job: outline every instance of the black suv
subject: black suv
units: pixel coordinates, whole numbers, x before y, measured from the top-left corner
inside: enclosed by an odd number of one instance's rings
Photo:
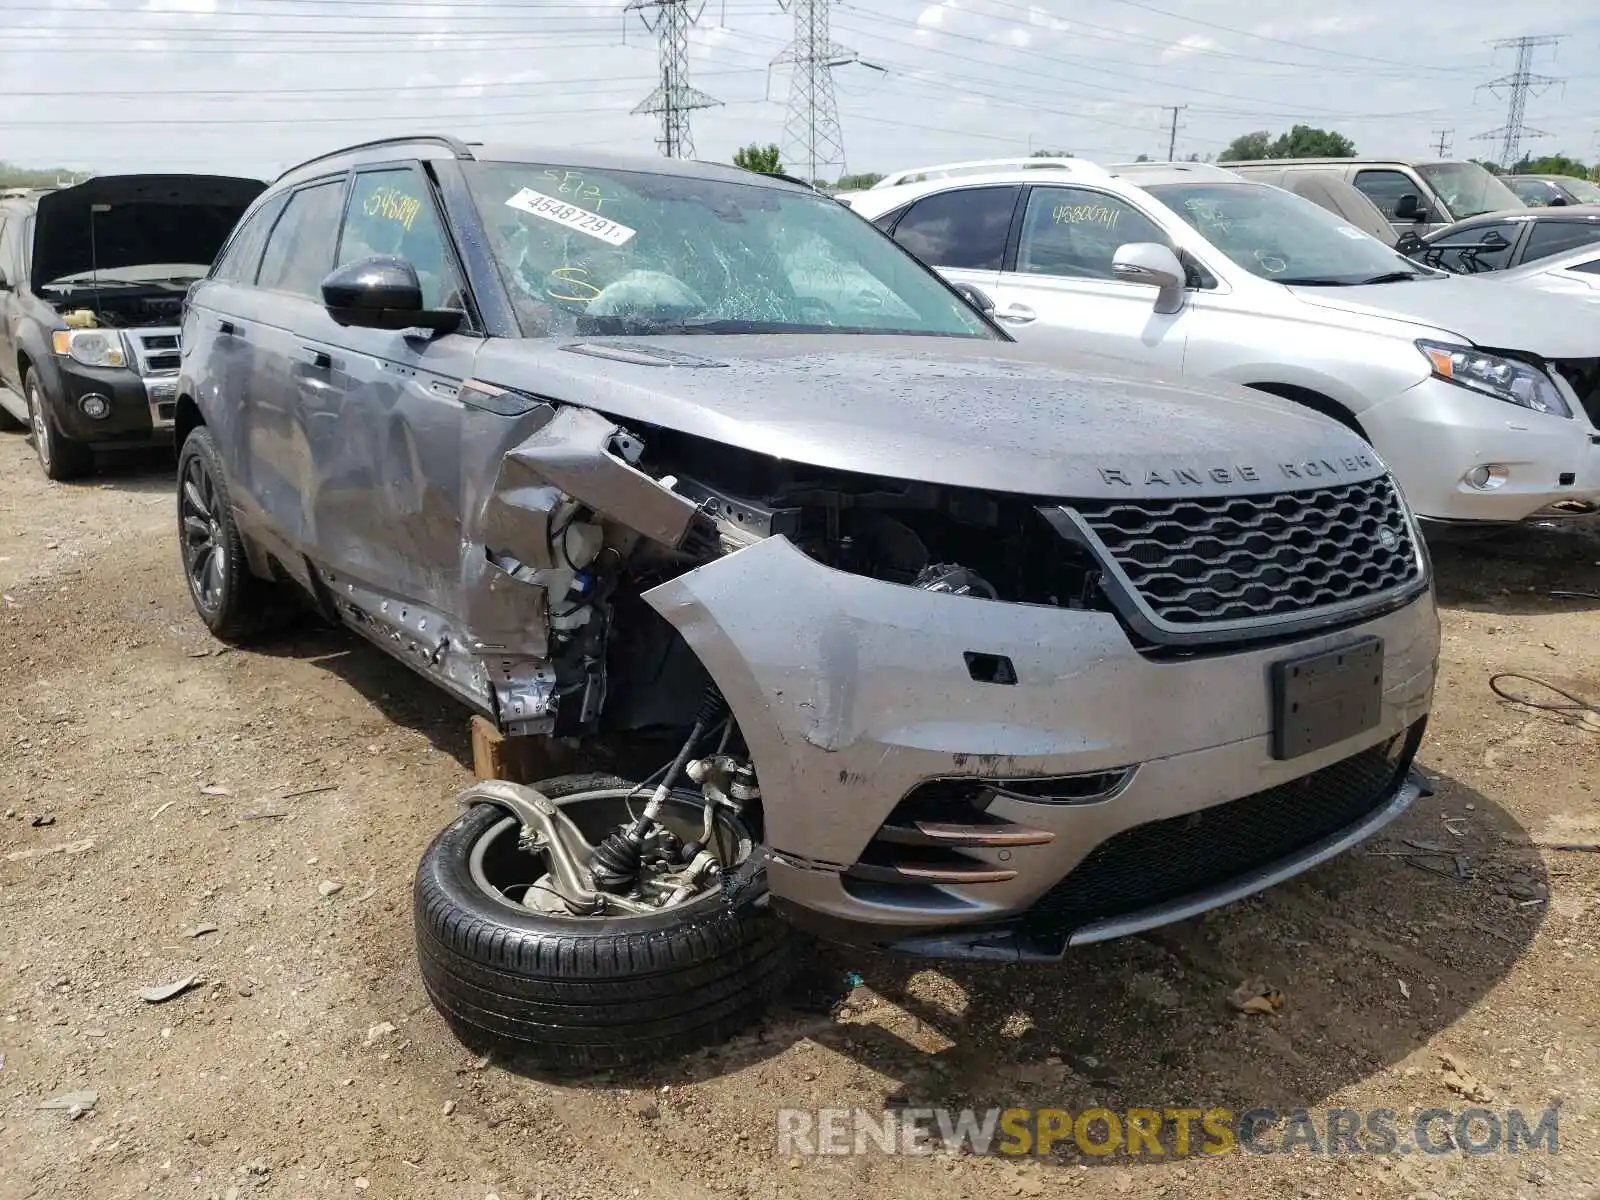
[[[186,289],[204,275],[237,220],[266,185],[256,180],[194,175],[103,176],[69,188],[0,199],[0,426],[30,427],[41,466],[50,479],[67,480],[89,469],[93,448],[145,444],[171,437],[180,351],[178,322]]]

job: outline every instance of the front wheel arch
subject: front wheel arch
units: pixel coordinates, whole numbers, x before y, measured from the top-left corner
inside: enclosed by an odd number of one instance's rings
[[[1298,385],[1270,382],[1259,382],[1246,385],[1252,388],[1301,405],[1339,422],[1370,444],[1371,440],[1365,432],[1355,415],[1344,405],[1322,393]]]
[[[186,394],[178,398],[175,414],[174,427],[174,446],[180,453],[191,431],[206,424],[202,413],[193,398]]]

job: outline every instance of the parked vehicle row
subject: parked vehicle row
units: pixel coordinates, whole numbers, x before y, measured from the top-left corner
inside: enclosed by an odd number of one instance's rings
[[[1321,159],[1227,164],[1227,168],[1250,179],[1296,192],[1421,262],[1465,275],[1503,270],[1600,240],[1600,187],[1584,180],[1537,176],[1493,177],[1474,163],[1405,163],[1358,159]],[[1448,202],[1439,194],[1448,184],[1454,187]]]
[[[992,300],[992,314],[1022,341],[1055,349],[1088,350],[1145,364],[1170,376],[1222,379],[1286,398],[1342,422],[1370,442],[1395,472],[1420,515],[1442,521],[1509,521],[1593,506],[1600,493],[1600,395],[1595,368],[1600,361],[1591,314],[1555,298],[1462,287],[1460,279],[1409,260],[1330,212],[1288,192],[1206,164],[1125,164],[1110,170],[1076,159],[973,162],[906,171],[843,199],[954,281]]]

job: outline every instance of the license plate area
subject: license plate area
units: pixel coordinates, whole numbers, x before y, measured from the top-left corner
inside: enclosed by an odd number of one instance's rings
[[[1273,756],[1277,759],[1288,759],[1316,751],[1376,727],[1381,719],[1382,702],[1383,644],[1381,637],[1369,637],[1326,652],[1275,663],[1271,669],[1273,720]]]

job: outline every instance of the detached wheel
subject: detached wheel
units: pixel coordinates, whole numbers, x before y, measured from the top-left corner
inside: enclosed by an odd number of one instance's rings
[[[542,856],[518,849],[520,823],[503,809],[478,803],[441,832],[424,854],[414,884],[414,917],[421,972],[430,999],[461,1041],[478,1052],[498,1051],[522,1063],[551,1071],[590,1071],[683,1053],[724,1040],[757,1017],[785,985],[794,961],[798,934],[764,910],[735,910],[716,886],[680,904],[657,912],[573,917],[539,888],[546,869]],[[632,784],[615,776],[562,776],[534,785],[572,817],[592,844],[627,819]],[[702,811],[698,792],[675,793],[661,813],[661,823],[686,840],[699,838]],[[734,818],[723,818],[713,840],[731,867],[752,849],[749,835]],[[636,813],[647,797],[641,793],[631,799]],[[523,902],[534,889],[534,908]]]
[[[46,477],[54,481],[69,481],[88,473],[93,464],[92,452],[87,444],[68,437],[57,430],[48,413],[44,394],[36,373],[29,369],[23,376],[24,395],[28,408],[32,439],[42,469]]]
[[[183,567],[194,608],[212,634],[225,641],[238,641],[259,630],[266,621],[268,585],[251,574],[232,511],[213,437],[202,425],[190,433],[181,450],[178,465],[178,524]]]

